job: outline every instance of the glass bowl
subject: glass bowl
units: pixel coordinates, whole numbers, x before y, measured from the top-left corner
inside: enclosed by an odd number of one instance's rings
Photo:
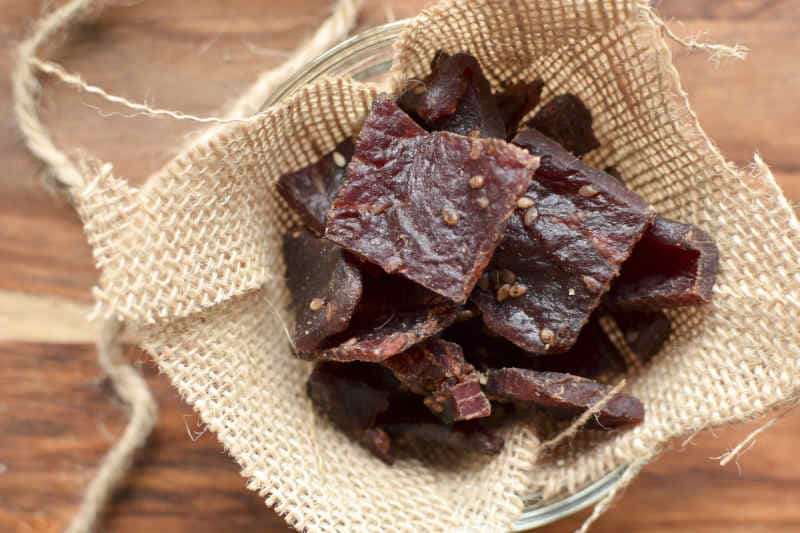
[[[363,32],[339,44],[317,58],[289,79],[265,101],[262,110],[280,101],[301,87],[323,76],[349,76],[356,80],[375,84],[380,88],[385,88],[393,57],[392,45],[409,21],[399,20]],[[622,466],[568,496],[545,501],[535,494],[523,495],[525,506],[522,515],[512,528],[514,532],[540,527],[573,514],[593,504],[603,497],[625,473],[627,466]]]

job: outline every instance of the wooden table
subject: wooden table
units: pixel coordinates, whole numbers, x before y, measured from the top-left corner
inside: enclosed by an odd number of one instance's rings
[[[57,531],[68,521],[100,458],[124,427],[125,413],[98,374],[91,328],[82,321],[96,273],[76,215],[62,201],[42,188],[43,171],[22,146],[10,110],[10,85],[4,81],[0,86],[0,159],[4,173],[0,182],[0,531]],[[92,82],[130,98],[201,115],[215,113],[219,106],[242,90],[261,69],[276,63],[325,17],[327,1],[283,2],[164,0],[108,8],[96,21],[81,25],[51,57]],[[702,55],[678,54],[676,60],[701,122],[731,160],[747,165],[755,148],[766,158],[792,201],[800,201],[800,37],[798,0],[661,0],[660,12],[684,20],[671,26],[683,35],[706,31],[706,38],[752,47],[749,61],[715,67]],[[650,465],[593,531],[800,531],[800,469],[795,455],[800,413],[795,413],[761,436],[756,447],[724,469],[713,460],[754,428],[753,424],[703,434]],[[138,456],[135,469],[114,501],[103,527],[109,531],[286,531],[286,527],[256,494],[247,491],[236,467],[142,352],[130,349],[130,357],[139,362],[161,405],[161,417],[150,446]],[[47,80],[42,103],[46,120],[60,145],[88,150],[115,165],[116,173],[138,183],[163,163],[193,126],[172,121],[105,116],[91,106],[109,110],[107,105]],[[39,1],[6,0],[0,13],[0,42],[9,47],[18,41],[41,10]],[[364,27],[416,13],[423,1],[372,3],[359,24]],[[572,531],[586,513],[544,529],[550,531]],[[0,54],[0,76],[8,76],[11,54]]]

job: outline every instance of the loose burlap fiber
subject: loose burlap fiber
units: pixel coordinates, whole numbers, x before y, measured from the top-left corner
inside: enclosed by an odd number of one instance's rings
[[[278,175],[306,166],[357,130],[376,89],[347,79],[324,79],[305,87],[252,122],[228,127],[176,159],[142,188],[133,188],[105,167],[76,197],[102,276],[95,295],[103,308],[142,330],[145,348],[241,466],[249,488],[258,492],[295,527],[312,531],[448,531],[460,528],[496,532],[510,527],[521,510],[521,495],[531,490],[549,496],[572,490],[622,464],[648,459],[671,439],[706,428],[759,415],[797,395],[800,364],[800,268],[800,225],[764,165],[742,172],[726,162],[701,129],[687,104],[658,21],[642,0],[447,0],[419,14],[396,44],[395,83],[424,76],[437,49],[475,53],[495,87],[504,82],[541,77],[546,81],[544,100],[566,91],[579,95],[592,110],[601,147],[588,157],[590,165],[617,167],[630,185],[665,215],[701,226],[716,239],[721,253],[721,269],[711,306],[670,312],[675,331],[662,353],[645,368],[633,368],[627,377],[628,389],[646,403],[647,421],[634,430],[601,436],[589,435],[541,455],[536,434],[524,424],[509,430],[505,451],[496,458],[454,458],[440,451],[402,460],[391,467],[383,465],[313,412],[303,390],[310,366],[293,358],[286,332],[284,265],[280,251],[281,236],[293,219],[273,190]]]

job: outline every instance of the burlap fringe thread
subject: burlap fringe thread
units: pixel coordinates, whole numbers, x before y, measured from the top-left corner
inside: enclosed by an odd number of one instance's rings
[[[36,77],[36,69],[55,76],[68,85],[149,116],[221,125],[256,119],[252,115],[261,105],[264,97],[302,67],[348,35],[354,26],[362,0],[338,0],[329,16],[310,39],[298,48],[285,62],[273,69],[263,72],[255,83],[231,105],[224,117],[199,117],[179,112],[155,108],[128,100],[86,83],[78,76],[68,72],[56,64],[43,61],[36,57],[38,50],[56,34],[99,11],[96,0],[72,0],[37,21],[31,35],[18,47],[16,65],[12,76],[15,117],[28,149],[47,166],[53,184],[70,198],[70,191],[80,188],[91,178],[55,144],[39,118],[36,100],[40,87]],[[130,408],[130,417],[124,432],[101,462],[94,477],[84,492],[80,507],[67,528],[67,533],[86,533],[94,530],[109,500],[131,466],[135,452],[144,445],[158,419],[158,407],[144,379],[123,357],[121,338],[123,324],[114,317],[104,318],[97,343],[98,364],[109,379],[117,396]],[[213,130],[202,135],[196,142],[213,134]],[[110,165],[105,165],[102,171],[110,172]]]
[[[29,37],[19,45],[13,78],[14,111],[18,125],[30,151],[46,165],[56,186],[67,193],[84,185],[89,179],[90,172],[74,162],[55,144],[38,116],[36,98],[40,89],[35,71],[54,76],[69,86],[146,116],[190,121],[203,124],[223,125],[257,120],[264,98],[294,73],[347,35],[354,25],[363,0],[338,0],[331,14],[308,41],[297,49],[284,63],[263,73],[254,84],[232,103],[222,117],[202,117],[168,109],[157,108],[118,96],[85,81],[78,75],[67,71],[57,64],[39,59],[35,53],[55,34],[99,11],[96,0],[73,0],[40,19]],[[122,355],[121,335],[124,326],[116,317],[104,318],[97,343],[98,363],[111,382],[115,392],[130,408],[130,419],[123,434],[102,461],[94,478],[85,490],[80,508],[67,529],[68,533],[83,533],[93,531],[114,491],[130,468],[135,451],[144,445],[157,420],[159,409],[142,376],[129,365]],[[656,15],[648,10],[647,14],[664,35],[688,50],[700,50],[709,54],[710,60],[716,63],[725,58],[744,59],[748,50],[742,45],[728,46],[683,39],[670,30]],[[633,462],[599,503],[577,532],[584,533],[607,510],[615,498],[657,453]],[[573,435],[587,421],[599,411],[608,400],[626,385],[623,379],[611,392],[562,432],[542,444],[541,451],[552,449]],[[754,444],[756,438],[798,405],[794,403],[779,414],[756,429],[730,451],[717,458],[723,467]],[[212,137],[218,129],[210,128],[188,143],[198,144]],[[106,163],[99,173],[110,173],[111,166]],[[756,155],[756,164],[766,170],[763,160]]]

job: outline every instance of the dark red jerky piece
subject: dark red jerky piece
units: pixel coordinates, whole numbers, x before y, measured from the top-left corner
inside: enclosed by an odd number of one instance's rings
[[[334,151],[326,155],[317,162],[296,172],[281,176],[277,184],[278,191],[290,206],[298,213],[305,224],[316,234],[322,235],[324,231],[327,212],[334,198],[345,179],[346,171],[346,165],[352,157],[354,150],[354,145],[351,139],[347,139],[336,147]]]
[[[337,427],[355,438],[373,453],[385,462],[391,463],[393,459],[391,452],[391,440],[386,432],[377,426],[378,417],[390,409],[392,396],[397,389],[397,384],[386,370],[376,365],[360,363],[343,364],[322,362],[318,364],[310,375],[307,384],[307,393],[316,409],[326,415]]]
[[[295,349],[300,354],[314,351],[321,347],[325,340],[347,328],[362,294],[362,277],[357,267],[344,254],[341,248],[323,239],[315,237],[304,230],[284,236],[284,256],[287,268],[287,283],[291,296],[295,321],[291,334]]]
[[[364,294],[351,321],[351,327],[328,341],[321,352],[314,354],[315,358],[341,361],[360,361],[380,362],[407,350],[416,344],[436,335],[455,321],[456,306],[444,298],[402,277],[383,275],[379,277],[364,277]]]
[[[485,389],[488,395],[497,400],[532,404],[565,416],[577,416],[598,403],[611,391],[612,387],[606,386],[586,378],[555,372],[544,372],[515,368],[506,368],[489,371]],[[595,416],[595,422],[599,427],[608,429],[635,426],[644,420],[644,406],[637,398],[623,393],[617,393],[603,406]]]
[[[560,144],[563,148],[577,157],[581,157],[592,150],[601,146],[594,134],[592,127],[593,120],[591,112],[578,96],[571,94],[563,94],[555,97],[545,104],[527,124]]]
[[[335,361],[358,361],[381,362],[439,333],[455,320],[455,312],[450,305],[434,307],[414,313],[400,313],[389,319],[376,329],[360,329],[346,334],[350,336],[345,340],[341,340],[345,335],[338,337],[341,342],[316,354],[316,358]]]
[[[398,98],[398,105],[430,130],[451,132],[464,135],[477,130],[481,137],[505,138],[505,127],[489,82],[486,78],[477,60],[468,53],[459,53],[450,55],[439,52],[432,62],[432,73],[425,79],[424,84],[413,84],[402,94]]]
[[[575,343],[581,329],[600,301],[654,215],[643,199],[603,172],[589,167],[535,130],[524,130],[514,141],[542,158],[540,166],[525,195],[533,205],[518,210],[511,216],[502,242],[497,248],[485,279],[470,296],[483,313],[483,320],[491,330],[532,353],[564,353]],[[524,293],[515,297],[501,292],[503,285],[523,287]],[[514,274],[513,283],[505,283],[503,274],[506,270]]]
[[[671,332],[671,323],[668,317],[660,311],[652,312],[617,312],[612,315],[620,330],[627,346],[642,362],[646,362],[659,352],[668,339]]]
[[[356,153],[348,168],[348,177],[328,215],[327,238],[392,273],[398,273],[457,303],[464,302],[495,249],[518,197],[529,183],[538,160],[525,152],[501,140],[475,139],[439,132],[426,135],[390,100],[378,99],[363,127],[357,143]]]
[[[383,363],[405,387],[416,394],[425,396],[425,404],[433,413],[449,423],[456,421],[487,417],[491,414],[491,405],[481,390],[478,376],[474,367],[465,360],[461,347],[457,344],[436,338],[417,345],[406,351],[388,359]]]
[[[462,420],[469,420],[487,417],[491,414],[491,405],[488,399],[482,391],[478,374],[472,374],[457,382],[444,385],[441,389],[426,399],[426,403],[432,411],[436,412],[447,423]]]
[[[570,350],[563,354],[548,355],[536,358],[535,370],[566,373],[592,379],[611,374],[617,374],[625,372],[627,365],[624,357],[612,342],[603,329],[596,317],[592,317],[588,323],[584,326],[576,342]]]
[[[464,74],[463,64],[469,60],[452,59],[450,55],[440,50],[436,54],[431,62],[431,73],[422,81],[416,80],[409,82],[407,89],[397,97],[397,103],[399,107],[420,123],[427,124],[453,114],[456,110],[467,89],[468,79]]]
[[[409,443],[442,446],[461,451],[475,452],[487,455],[496,455],[502,451],[504,444],[503,438],[472,421],[454,424],[450,426],[434,422],[412,422],[387,424],[381,427],[399,444]]]
[[[426,395],[439,390],[448,383],[456,383],[475,373],[475,369],[464,358],[462,350],[457,344],[439,339],[431,339],[387,360],[383,363],[403,385],[416,394]]]
[[[711,236],[704,231],[692,225],[658,217],[636,247],[630,258],[624,264],[619,278],[614,284],[606,302],[609,307],[616,310],[645,311],[709,303],[719,268],[719,257],[718,250]]]
[[[497,106],[506,128],[506,139],[511,140],[517,133],[519,125],[523,118],[535,108],[539,104],[544,83],[541,79],[537,79],[530,82],[519,82],[509,86],[496,95]]]

